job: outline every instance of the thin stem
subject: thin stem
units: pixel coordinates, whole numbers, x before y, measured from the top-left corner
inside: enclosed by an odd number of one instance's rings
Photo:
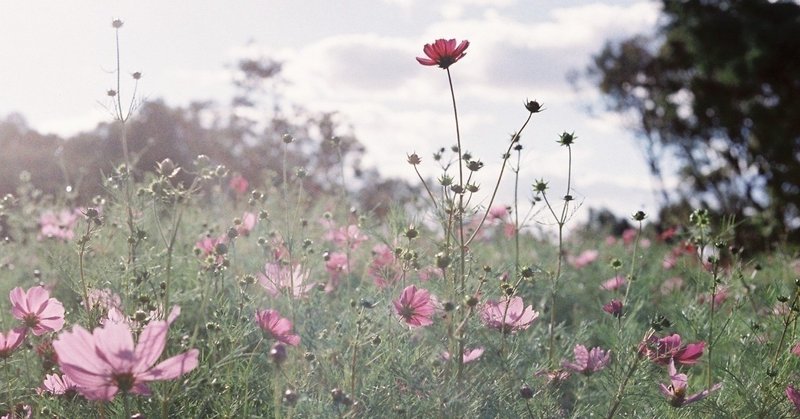
[[[88,316],[90,316],[91,306],[88,297],[88,288],[86,282],[84,266],[84,258],[87,245],[90,239],[91,228],[93,220],[89,219],[87,222],[87,227],[85,235],[80,239],[79,262],[79,271],[82,289],[85,308]]]
[[[529,113],[528,117],[522,126],[514,135],[505,154],[503,154],[503,162],[494,188],[485,212],[480,222],[465,244],[467,246],[474,240],[488,216],[491,207],[495,199],[507,162],[510,157],[510,153],[515,144],[518,142],[521,134],[528,124],[532,117],[533,113]]]
[[[605,419],[609,419],[613,418],[619,408],[620,405],[624,396],[624,391],[630,379],[638,366],[641,357],[637,354],[634,355],[634,360],[627,372],[623,380],[620,384],[613,403]]]
[[[447,68],[448,81],[450,89],[454,113],[455,124],[457,140],[459,179],[459,186],[461,189],[458,193],[458,204],[457,213],[459,225],[459,244],[460,262],[459,266],[460,286],[460,290],[463,294],[465,290],[465,262],[466,251],[464,233],[464,219],[465,211],[463,199],[463,191],[465,187],[463,175],[463,152],[461,142],[457,108],[452,79],[449,68]]]
[[[350,390],[350,394],[355,395],[355,393],[357,378],[356,371],[357,357],[359,346],[359,341],[362,329],[362,318],[364,310],[363,305],[360,309],[356,326],[356,334],[352,344],[352,351],[350,369],[350,377],[351,381]]]

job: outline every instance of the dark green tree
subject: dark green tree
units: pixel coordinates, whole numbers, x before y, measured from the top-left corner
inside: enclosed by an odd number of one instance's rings
[[[631,116],[653,173],[660,178],[664,171],[677,169],[667,162],[677,161],[682,190],[667,193],[662,187],[663,206],[667,208],[706,206],[721,213],[735,216],[748,240],[757,235],[763,244],[778,239],[800,242],[800,5],[793,1],[741,0],[663,0],[662,19],[654,35],[638,36],[619,42],[610,42],[595,57],[587,73],[604,94],[610,108]]]

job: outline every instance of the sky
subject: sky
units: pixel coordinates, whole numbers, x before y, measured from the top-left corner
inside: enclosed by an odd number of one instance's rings
[[[141,71],[140,94],[178,106],[201,100],[229,101],[233,94],[231,67],[238,59],[260,55],[283,61],[284,99],[314,111],[336,111],[343,126],[351,128],[368,151],[364,164],[378,167],[382,175],[416,180],[413,170],[406,162],[406,155],[416,151],[423,159],[420,169],[424,176],[436,177],[441,173],[430,157],[438,148],[456,144],[453,113],[445,70],[417,64],[423,45],[441,37],[471,41],[465,57],[450,68],[459,110],[463,148],[485,163],[478,179],[482,191],[476,202],[486,204],[511,133],[517,131],[528,115],[522,103],[534,99],[544,104],[545,111],[536,115],[522,136],[523,157],[519,175],[521,201],[531,198],[530,185],[539,178],[548,181],[555,196],[563,196],[567,173],[567,151],[555,142],[563,131],[578,136],[573,149],[572,193],[582,205],[575,218],[585,218],[589,208],[608,208],[623,216],[641,210],[652,214],[657,210],[653,179],[649,176],[642,154],[625,118],[606,111],[596,90],[585,81],[577,88],[569,83],[567,74],[582,71],[607,40],[622,39],[638,33],[652,33],[660,16],[657,2],[642,0],[589,1],[585,0],[349,0],[175,1],[151,0],[87,2],[83,1],[0,0],[0,58],[0,117],[15,112],[22,114],[30,125],[41,132],[72,135],[111,118],[104,106],[106,91],[114,86],[114,33],[110,22],[116,17],[125,22],[120,31],[122,71]],[[497,203],[511,203],[512,179],[507,172]],[[677,181],[669,176],[667,186],[677,187]]]

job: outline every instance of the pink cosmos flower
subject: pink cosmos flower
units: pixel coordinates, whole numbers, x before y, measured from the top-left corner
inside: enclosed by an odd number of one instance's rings
[[[411,327],[420,327],[427,326],[433,323],[432,318],[435,311],[435,305],[434,301],[427,290],[423,289],[418,289],[413,285],[405,288],[398,299],[393,301],[396,314]]]
[[[40,231],[38,238],[40,240],[49,238],[60,239],[68,242],[74,238],[74,229],[79,219],[80,212],[77,210],[69,210],[65,209],[57,213],[51,211],[47,211],[42,214],[39,219]]]
[[[674,364],[674,360],[669,360],[668,372],[671,383],[669,386],[660,383],[659,388],[663,395],[667,397],[670,404],[674,407],[679,408],[706,398],[710,394],[720,389],[723,385],[718,383],[703,391],[687,397],[686,392],[688,379],[686,374],[678,374]]]
[[[258,218],[256,214],[251,212],[245,212],[241,219],[241,223],[236,227],[237,233],[241,236],[249,236],[250,232],[254,229],[255,225],[257,224]]]
[[[465,348],[462,357],[462,363],[464,364],[472,362],[477,360],[481,357],[485,350],[484,348],[480,347],[472,349]],[[441,358],[445,361],[449,361],[451,358],[451,354],[447,351],[442,351]]]
[[[120,309],[122,306],[121,297],[108,288],[100,289],[95,289],[93,288],[88,290],[88,305],[90,309],[98,309],[104,312],[108,312],[110,309],[115,308]],[[86,305],[86,301],[82,304]]]
[[[545,377],[547,383],[557,385],[569,378],[571,374],[567,371],[562,369],[548,370],[543,369],[536,372],[533,376],[541,377]]]
[[[368,274],[373,280],[374,284],[380,288],[384,288],[400,279],[400,274],[395,265],[396,258],[392,249],[385,244],[378,244],[372,249],[373,259],[368,268]]]
[[[195,247],[201,250],[202,255],[205,256],[214,255],[217,244],[224,244],[228,241],[226,236],[222,236],[215,238],[210,237],[206,236],[196,243]]]
[[[499,330],[503,333],[514,333],[520,330],[527,329],[538,317],[539,313],[533,310],[531,305],[525,307],[521,297],[516,296],[510,299],[507,298],[500,301],[496,301],[490,300],[486,302],[481,311],[481,319],[485,325],[491,328]]]
[[[509,210],[507,206],[503,205],[495,205],[488,210],[487,220],[491,222],[494,221],[503,221],[507,218],[509,214]]]
[[[338,252],[329,253],[325,263],[325,267],[330,276],[330,279],[325,287],[325,292],[329,293],[337,289],[341,279],[342,275],[348,273],[348,258],[346,253]]]
[[[43,382],[42,386],[36,389],[37,394],[66,395],[68,396],[77,392],[77,384],[73,381],[67,375],[47,374]]]
[[[165,348],[169,326],[181,311],[176,305],[172,310],[168,320],[152,321],[142,330],[136,345],[131,330],[127,324],[110,322],[96,329],[91,333],[79,326],[74,326],[71,332],[61,333],[53,343],[61,370],[65,374],[76,384],[79,392],[89,400],[112,400],[119,391],[142,395],[150,395],[150,390],[147,384],[151,381],[174,379],[192,370],[198,366],[199,349],[193,349],[155,364]]]
[[[603,311],[613,315],[613,316],[618,318],[622,317],[623,311],[623,304],[620,300],[613,299],[602,307]]]
[[[702,356],[705,344],[704,342],[699,342],[681,346],[681,336],[677,334],[675,334],[661,338],[652,335],[648,337],[646,341],[642,342],[639,347],[640,354],[649,357],[655,364],[666,365],[673,359],[678,362],[685,365],[692,365],[698,362],[699,358]]]
[[[26,328],[22,327],[11,329],[7,334],[0,333],[0,359],[8,359],[14,351],[22,344],[26,335]]]
[[[563,367],[588,376],[595,372],[599,371],[605,368],[610,361],[611,351],[605,351],[598,347],[588,350],[582,345],[576,345],[573,350],[574,352],[575,362],[562,362]]]
[[[424,282],[431,280],[435,278],[438,279],[442,277],[443,275],[442,269],[435,266],[429,266],[418,271],[419,280]]]
[[[616,290],[626,285],[627,281],[624,277],[618,275],[614,277],[603,282],[600,286],[601,290],[611,291]]]
[[[292,321],[282,317],[277,310],[267,309],[265,310],[257,310],[255,318],[256,322],[260,328],[270,336],[280,342],[293,346],[299,345],[301,339],[300,336],[292,333]]]
[[[289,266],[281,263],[266,263],[264,273],[258,272],[258,281],[267,291],[270,296],[275,297],[282,294],[295,298],[303,298],[316,285],[313,283],[307,283],[309,273],[303,269],[300,265]]]
[[[352,250],[357,249],[364,241],[368,240],[368,236],[362,233],[357,225],[350,225],[343,227],[336,228],[331,225],[325,236],[325,239],[333,242],[340,247],[348,247]]]
[[[799,342],[793,346],[790,352],[794,355],[800,357],[800,342]]]
[[[667,295],[680,290],[683,286],[684,282],[681,277],[672,277],[665,280],[660,287],[660,291],[663,295]]]
[[[580,269],[589,265],[597,260],[599,256],[599,251],[592,249],[582,251],[577,257],[573,256],[569,256],[568,260],[575,268]]]
[[[637,235],[637,230],[632,228],[627,228],[629,229],[624,230],[621,236],[624,243],[624,244],[628,245],[633,243],[634,242]]]
[[[800,392],[791,385],[789,385],[786,389],[785,393],[787,397],[794,405],[796,410],[800,413]]]
[[[719,287],[713,299],[714,306],[716,307],[720,306],[723,302],[727,300],[728,296],[728,289],[725,287]],[[712,299],[710,293],[706,294],[701,294],[698,298],[698,304],[711,303]]]
[[[247,192],[249,187],[249,183],[246,178],[239,174],[235,174],[229,181],[229,187],[236,192],[237,195],[243,195]]]
[[[446,40],[444,39],[438,39],[432,44],[425,44],[423,51],[427,57],[417,57],[416,59],[420,64],[428,66],[438,65],[440,68],[445,69],[462,58],[466,55],[465,51],[469,45],[469,41],[464,40],[457,47],[455,39]]]
[[[12,315],[23,322],[25,327],[30,328],[35,335],[39,336],[45,333],[59,331],[64,326],[64,308],[61,302],[54,298],[49,298],[49,292],[43,287],[39,286],[35,286],[26,291],[19,287],[12,289],[9,295],[12,305]]]

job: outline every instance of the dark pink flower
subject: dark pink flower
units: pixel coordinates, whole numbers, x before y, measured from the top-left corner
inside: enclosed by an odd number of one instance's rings
[[[165,349],[168,331],[171,321],[179,314],[180,308],[175,306],[167,321],[152,320],[142,331],[136,344],[131,330],[127,324],[109,322],[97,328],[91,333],[79,326],[74,326],[71,332],[61,333],[53,343],[61,371],[76,383],[79,392],[89,400],[112,400],[118,391],[142,395],[150,395],[150,390],[147,384],[152,381],[175,379],[197,367],[199,352],[196,348],[155,364]]]
[[[424,289],[418,289],[413,285],[405,288],[398,299],[393,301],[395,312],[398,316],[410,326],[415,327],[427,326],[433,323],[432,318],[435,311],[435,304],[428,291]]]
[[[688,381],[686,374],[678,374],[674,364],[674,360],[669,360],[668,372],[671,382],[669,386],[663,384],[659,384],[659,388],[663,395],[667,397],[670,404],[675,407],[682,407],[701,400],[705,398],[710,394],[720,389],[723,385],[718,383],[705,390],[690,396],[687,396],[686,392]]]
[[[661,338],[654,336],[649,336],[646,341],[642,342],[639,348],[639,352],[651,359],[655,364],[666,365],[673,359],[681,364],[690,365],[697,363],[699,359],[703,354],[705,343],[701,342],[694,343],[683,346],[681,344],[681,336],[677,334],[675,334]]]
[[[235,191],[237,195],[243,195],[247,192],[249,187],[249,183],[246,178],[239,174],[235,174],[229,181],[229,187]]]
[[[296,346],[300,343],[300,336],[292,333],[292,321],[282,317],[277,310],[267,309],[265,310],[257,310],[255,319],[258,326],[272,338],[287,345]]]
[[[785,393],[787,397],[794,405],[796,410],[800,413],[800,392],[791,385],[789,385],[786,389]]]
[[[30,328],[35,336],[39,336],[45,333],[59,331],[64,326],[64,308],[61,302],[54,298],[49,298],[49,293],[44,287],[36,286],[26,291],[19,287],[12,289],[9,295],[12,305],[12,315],[23,322],[25,327]]]
[[[539,313],[533,310],[531,305],[525,307],[521,297],[517,296],[510,299],[507,298],[498,302],[491,300],[486,302],[481,312],[481,319],[485,325],[491,328],[499,330],[504,333],[514,333],[520,330],[527,329],[537,318]]]
[[[47,374],[43,382],[42,386],[36,389],[38,394],[64,395],[68,396],[77,392],[77,384],[66,375],[51,374]]]
[[[465,51],[469,45],[469,41],[465,40],[456,46],[456,39],[447,40],[443,39],[438,39],[432,44],[425,44],[423,51],[427,57],[417,57],[416,59],[420,64],[428,66],[438,65],[440,68],[445,69],[462,58],[466,55]]]
[[[4,359],[9,358],[14,351],[23,343],[27,329],[23,327],[19,327],[9,331],[7,334],[0,333],[0,359]]]
[[[623,311],[623,304],[620,300],[612,299],[609,303],[605,304],[602,308],[604,311],[618,318],[622,317]]]
[[[598,347],[588,350],[582,345],[576,345],[574,348],[574,352],[575,362],[568,362],[564,361],[562,364],[563,367],[586,375],[590,375],[595,372],[599,371],[606,367],[610,361],[610,351],[605,351]]]
[[[308,293],[316,284],[307,282],[309,273],[303,269],[300,265],[289,266],[281,263],[266,263],[264,273],[258,272],[258,281],[267,291],[273,297],[280,295],[286,295],[293,298],[301,298],[306,297]]]
[[[477,360],[481,357],[485,350],[484,348],[480,347],[472,349],[465,348],[462,357],[462,363],[466,364]],[[451,354],[447,351],[442,351],[441,358],[445,361],[449,361],[451,358]]]
[[[605,281],[601,285],[599,289],[609,291],[616,290],[626,285],[627,280],[623,277],[618,275]]]
[[[580,269],[594,262],[598,259],[599,255],[599,251],[592,249],[582,251],[577,257],[573,256],[569,256],[568,260],[575,268]]]

